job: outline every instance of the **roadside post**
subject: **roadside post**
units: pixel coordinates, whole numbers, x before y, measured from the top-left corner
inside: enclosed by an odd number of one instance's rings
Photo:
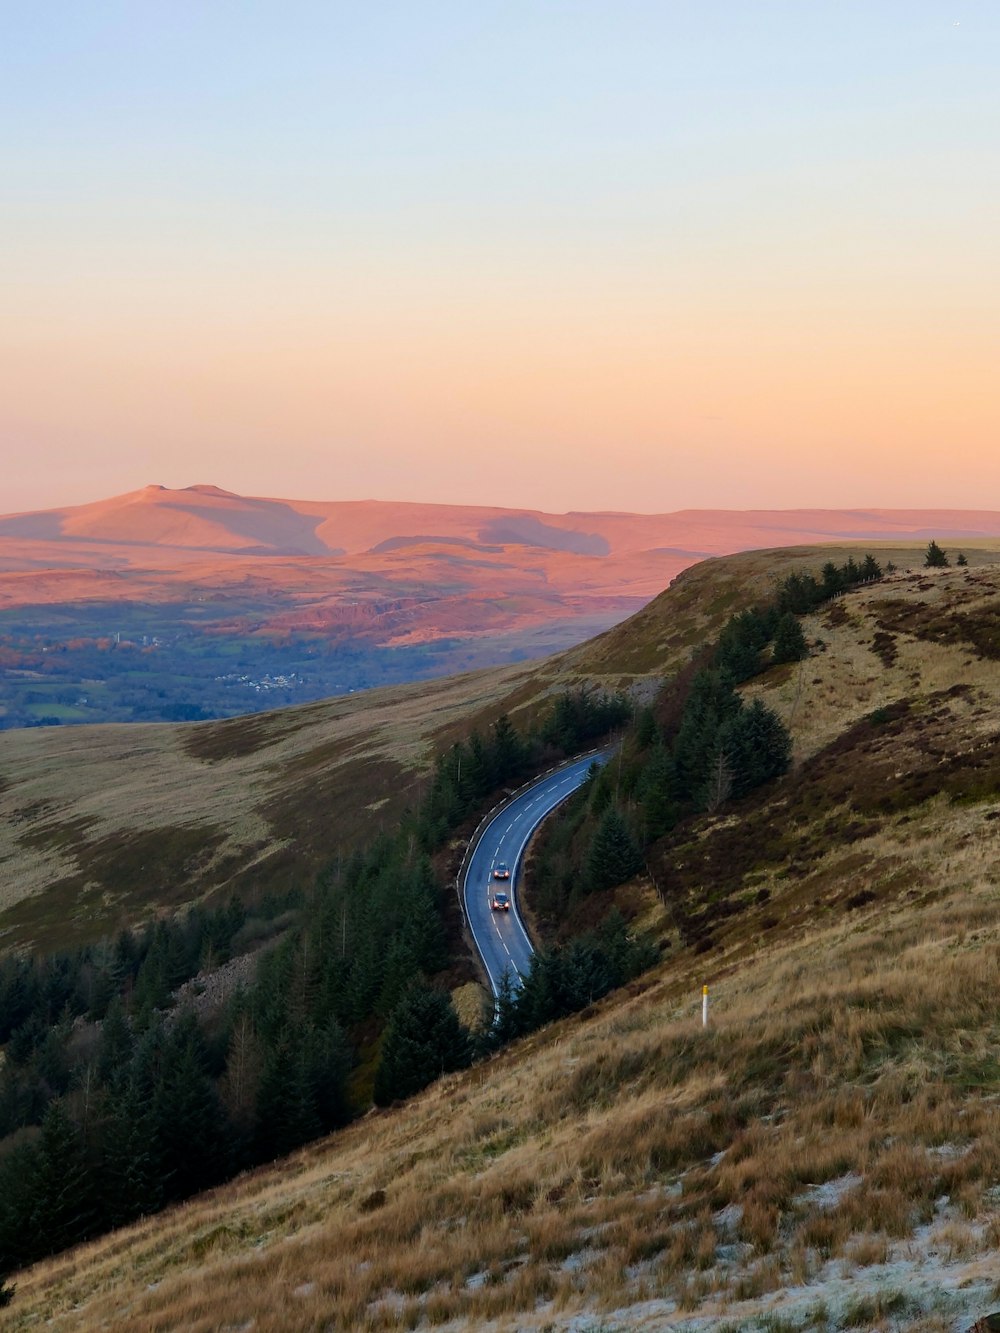
[[[707,1027],[708,1023],[709,995],[709,987],[705,983],[702,990],[702,1021],[703,1027]]]

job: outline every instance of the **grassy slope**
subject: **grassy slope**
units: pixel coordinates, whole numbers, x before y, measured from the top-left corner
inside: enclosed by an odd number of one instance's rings
[[[10,944],[34,940],[40,947],[72,937],[108,930],[109,923],[223,888],[283,888],[311,875],[317,864],[396,817],[421,781],[438,731],[506,691],[524,669],[503,669],[219,722],[192,726],[132,725],[5,732],[0,736],[0,925]]]
[[[425,1318],[457,1327],[564,1327],[584,1311],[595,1328],[740,1327],[770,1309],[790,1327],[951,1329],[1000,1304],[997,1203],[1000,1192],[1000,962],[1000,673],[995,656],[1000,564],[984,551],[989,567],[918,575],[853,593],[806,622],[810,638],[824,640],[800,670],[780,668],[753,684],[793,722],[797,770],[773,791],[700,826],[683,847],[663,845],[652,860],[659,881],[706,916],[711,947],[672,944],[661,966],[626,992],[389,1112],[372,1115],[330,1140],[183,1207],[22,1275],[9,1326],[167,1328],[397,1328]],[[674,924],[646,886],[649,920],[670,941]],[[712,982],[712,1026],[699,1025],[701,983]],[[722,913],[723,897],[743,908]]]
[[[228,721],[183,726],[140,724],[0,732],[0,937],[5,945],[49,947],[106,932],[161,906],[173,906],[221,889],[286,888],[353,840],[367,838],[415,796],[435,750],[508,709],[526,719],[539,712],[548,693],[584,678],[625,685],[673,670],[785,556],[753,554],[710,561],[688,572],[628,625],[545,661],[357,695]]]
[[[142,724],[0,732],[0,938],[5,946],[51,947],[99,935],[161,907],[175,906],[217,890],[286,889],[353,841],[367,838],[416,796],[435,750],[506,710],[526,721],[541,712],[550,693],[582,680],[642,691],[681,666],[733,611],[765,594],[789,568],[843,559],[859,547],[828,547],[746,553],[707,561],[680,574],[673,586],[628,621],[585,644],[537,662],[299,706],[268,714],[195,725]],[[881,556],[903,567],[920,564],[922,549],[875,544]],[[965,546],[974,565],[1000,547],[995,541]]]

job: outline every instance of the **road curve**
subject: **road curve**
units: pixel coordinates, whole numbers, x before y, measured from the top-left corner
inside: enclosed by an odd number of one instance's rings
[[[532,834],[545,817],[583,783],[592,764],[605,762],[607,752],[600,752],[572,762],[532,784],[507,802],[481,831],[473,844],[466,868],[462,890],[466,916],[494,994],[498,994],[501,978],[507,972],[515,989],[520,986],[520,977],[528,971],[533,948],[519,913],[517,888],[523,854]],[[492,911],[490,903],[495,890],[507,891],[511,901],[510,912]],[[511,869],[511,878],[504,882],[493,880],[493,868],[502,861]]]

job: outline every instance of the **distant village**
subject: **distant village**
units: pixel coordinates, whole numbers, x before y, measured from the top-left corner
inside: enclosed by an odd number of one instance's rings
[[[258,679],[247,674],[231,673],[217,676],[213,679],[218,683],[240,686],[257,693],[266,693],[274,690],[289,691],[300,687],[306,683],[303,677],[294,672],[287,674],[266,674]]]

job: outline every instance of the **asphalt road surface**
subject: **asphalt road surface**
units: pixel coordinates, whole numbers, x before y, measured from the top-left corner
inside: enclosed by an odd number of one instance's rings
[[[605,762],[606,754],[602,753],[576,760],[535,783],[508,802],[483,830],[469,860],[463,890],[467,919],[496,996],[504,973],[508,973],[515,989],[520,986],[520,976],[527,973],[533,949],[518,911],[517,887],[523,853],[532,834],[545,817],[583,783],[592,764]],[[492,911],[491,900],[496,891],[507,892],[511,903],[509,911]],[[493,869],[504,862],[512,872],[509,880],[500,881],[493,879]]]

